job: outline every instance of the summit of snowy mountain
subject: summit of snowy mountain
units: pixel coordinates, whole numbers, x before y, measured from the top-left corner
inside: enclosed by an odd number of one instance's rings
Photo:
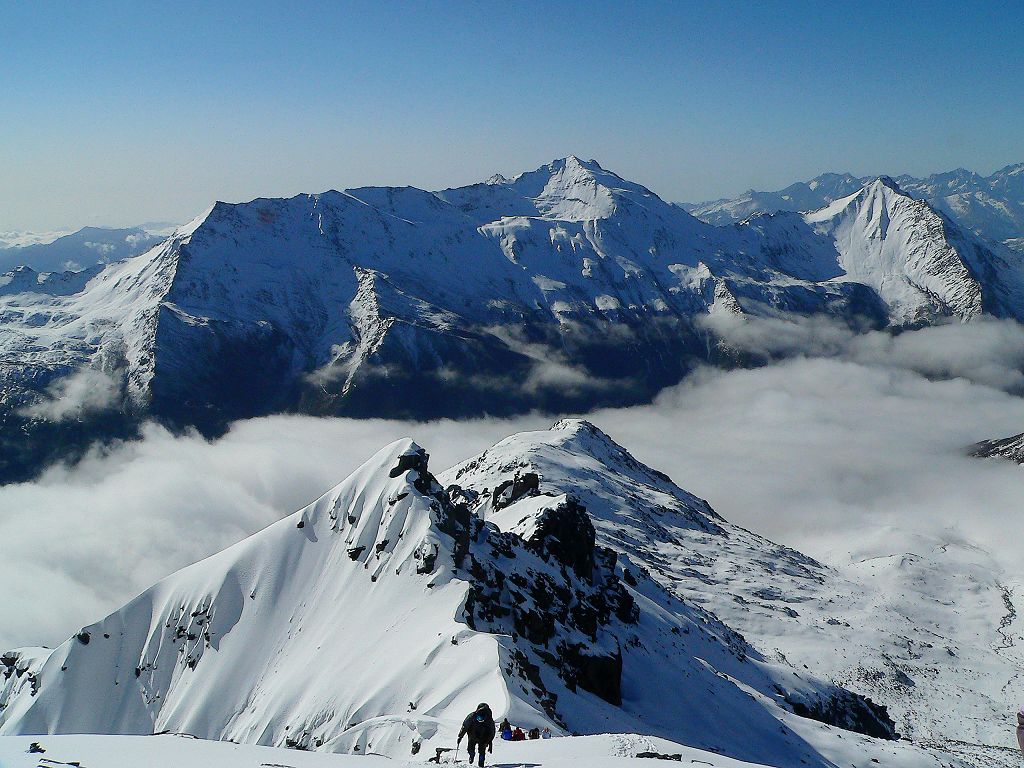
[[[982,285],[973,272],[968,257],[974,257],[951,243],[943,219],[924,202],[905,195],[891,178],[883,176],[870,182],[850,196],[836,200],[818,211],[804,214],[804,219],[816,232],[834,241],[845,279],[868,285],[885,301],[891,314],[902,324],[915,324],[943,314],[968,319],[983,312]]]
[[[683,204],[684,208],[695,216],[717,226],[740,222],[758,213],[773,213],[781,211],[797,212],[818,209],[837,199],[849,196],[871,179],[856,177],[848,173],[824,173],[806,182],[798,182],[776,192],[763,192],[749,190],[735,199],[724,198],[697,204]]]
[[[571,154],[532,171],[521,173],[510,180],[497,174],[482,184],[439,191],[437,195],[459,207],[482,222],[506,216],[532,216],[576,222],[611,218],[623,200],[641,201],[657,197],[647,189],[604,169],[594,160],[585,161]]]

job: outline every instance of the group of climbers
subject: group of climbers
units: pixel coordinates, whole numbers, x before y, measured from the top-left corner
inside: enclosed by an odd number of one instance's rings
[[[493,752],[493,741],[496,734],[496,728],[491,710],[486,703],[481,703],[464,721],[457,740],[457,747],[461,742],[463,737],[467,736],[469,761],[471,764],[477,758],[477,766],[484,767],[485,752]],[[548,727],[541,729],[535,727],[524,733],[521,728],[512,726],[506,717],[500,725],[500,734],[502,739],[508,741],[518,741],[530,739],[548,739],[553,736]]]
[[[513,727],[506,717],[500,725],[499,730],[502,739],[508,741],[520,741],[530,739],[548,739],[553,735],[548,727],[541,729],[534,727],[525,733],[519,726]]]

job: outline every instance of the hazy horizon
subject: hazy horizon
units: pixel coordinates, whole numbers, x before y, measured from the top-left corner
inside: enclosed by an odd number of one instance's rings
[[[255,199],[271,197],[286,198],[299,194],[320,194],[332,189],[338,190],[366,186],[390,186],[355,183],[336,185],[322,189],[310,189],[297,191],[289,194],[266,194],[245,196],[234,199],[219,197],[210,200],[199,208],[183,216],[150,218],[144,221],[128,220],[98,220],[82,223],[74,221],[47,227],[0,226],[0,234],[7,232],[40,232],[57,236],[87,227],[118,229],[135,227],[164,229],[171,225],[182,225],[201,214],[215,202],[242,203]],[[848,174],[858,177],[868,177],[884,175],[895,177],[916,174],[880,169],[863,172],[847,169],[826,169],[807,177],[793,178],[768,187],[757,188],[757,191],[777,191],[791,184],[808,180],[827,173]],[[394,184],[394,186],[412,186],[436,192],[450,186],[460,186],[484,181],[497,173],[510,177],[520,173],[534,170],[552,161],[573,153],[567,153],[534,166],[513,171],[495,171],[485,176],[458,184],[430,185],[423,186],[415,184]],[[656,189],[651,190],[666,200],[677,203],[697,203],[737,197],[754,188],[747,187],[712,197],[697,197],[684,200],[662,194]],[[606,169],[617,173],[627,179],[651,188],[643,179],[635,178],[603,163],[597,158],[588,158],[600,163]],[[965,168],[984,177],[1017,162],[1010,162],[991,169]],[[915,175],[924,176],[956,170],[965,166],[959,165],[920,173]],[[1019,162],[1024,163],[1023,151]]]
[[[728,4],[654,3],[627,9],[605,2],[547,8],[541,4],[449,3],[441,6],[357,2],[292,10],[264,2],[209,7],[187,2],[171,7],[115,2],[93,7],[54,4],[0,5],[6,43],[0,54],[8,79],[0,89],[7,118],[0,126],[0,230],[74,229],[86,225],[126,226],[154,220],[187,221],[216,200],[239,201],[369,185],[409,185],[434,190],[533,169],[569,153],[592,159],[670,200],[692,202],[737,195],[748,189],[773,190],[827,171],[917,176],[964,167],[984,174],[1024,159],[1024,85],[1017,77],[1024,55],[1001,30],[1021,26],[1024,9],[990,5],[922,11],[876,2],[860,3],[854,25],[844,9],[797,3],[735,7]]]

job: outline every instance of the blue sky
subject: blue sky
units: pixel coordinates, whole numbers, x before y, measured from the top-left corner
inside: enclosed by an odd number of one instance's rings
[[[781,186],[826,170],[921,174],[963,166],[986,173],[1024,158],[1024,60],[1018,34],[1024,27],[1024,4],[877,2],[837,3],[487,3],[191,3],[7,3],[0,0],[0,229],[35,229],[189,218],[215,199],[236,200],[370,184],[408,184],[434,189],[527,170],[570,153],[592,158],[672,200],[693,200]]]

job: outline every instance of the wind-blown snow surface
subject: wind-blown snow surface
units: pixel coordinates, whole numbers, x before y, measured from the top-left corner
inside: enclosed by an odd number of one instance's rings
[[[453,502],[426,470],[426,454],[408,440],[387,447],[318,501],[221,553],[170,576],[101,622],[91,625],[52,651],[25,648],[5,654],[0,733],[145,733],[168,729],[208,738],[343,752],[425,756],[450,744],[463,715],[483,699],[519,724],[551,726],[556,732],[640,731],[742,759],[774,765],[830,766],[857,744],[855,765],[870,765],[872,754],[899,754],[908,766],[948,764],[917,748],[893,746],[796,715],[794,711],[870,733],[891,733],[880,709],[783,662],[770,662],[709,613],[669,593],[628,557],[599,546],[581,499],[600,502],[580,473],[582,496],[528,493],[516,500],[516,473],[505,477],[516,519],[507,534]],[[724,524],[708,508],[643,467],[632,470],[661,486],[646,493],[650,500],[675,504],[663,513],[681,519],[682,527],[712,534]],[[590,426],[577,421],[558,428],[569,433],[594,434]],[[640,504],[637,520],[651,512]]]
[[[1012,745],[1014,735],[1007,716],[1016,709],[1020,674],[1024,666],[1023,628],[1016,608],[1024,585],[1019,578],[1005,573],[987,554],[968,545],[901,535],[887,529],[862,538],[848,565],[833,569],[718,518],[705,502],[679,489],[665,476],[645,466],[587,422],[565,421],[548,430],[518,434],[438,476],[443,483],[460,487],[479,513],[501,528],[514,530],[541,494],[564,492],[571,488],[593,517],[599,542],[627,556],[667,590],[699,604],[745,636],[757,649],[824,675],[887,706],[903,735],[925,740],[958,740],[975,744]],[[494,493],[507,475],[536,476],[537,483],[520,483],[519,499],[511,486]],[[902,545],[906,554],[888,555]]]
[[[422,760],[398,760],[377,756],[331,755],[201,740],[173,735],[149,736],[86,736],[0,737],[0,763],[7,768],[35,768],[74,761],[86,768],[181,768],[185,766],[217,766],[221,768],[327,768],[379,768],[424,765]],[[581,765],[599,768],[636,768],[638,754],[657,754],[677,758],[684,765],[696,764],[713,768],[764,768],[764,764],[743,762],[662,739],[634,734],[608,734],[597,736],[557,738],[549,740],[516,742],[496,741],[492,755],[488,755],[488,765],[540,768],[576,768]],[[933,759],[905,745],[851,738],[847,744],[838,741],[832,758],[836,765],[860,767],[881,765],[887,768],[921,768],[928,766],[959,768],[960,762]],[[44,749],[46,753],[30,753],[29,748],[34,742]],[[449,765],[454,753],[448,752],[442,756]],[[464,745],[460,757],[464,759],[466,754]]]
[[[144,415],[214,433],[233,419],[283,411],[417,418],[546,410],[585,411],[596,406],[643,402],[688,372],[696,360],[733,360],[734,354],[698,319],[723,315],[824,314],[854,326],[919,325],[950,317],[965,320],[982,313],[1024,318],[1018,256],[990,248],[891,186],[877,181],[809,220],[789,214],[761,217],[738,227],[714,228],[595,163],[568,157],[521,176],[432,193],[412,188],[366,188],[236,204],[217,203],[160,245],[141,255],[110,266],[87,281],[23,271],[0,278],[0,464],[0,476],[23,476],[53,457],[53,446],[77,446],[84,435],[123,434]],[[82,426],[25,417],[24,407],[54,398],[54,383],[87,366],[113,378],[122,394],[115,407]]]

